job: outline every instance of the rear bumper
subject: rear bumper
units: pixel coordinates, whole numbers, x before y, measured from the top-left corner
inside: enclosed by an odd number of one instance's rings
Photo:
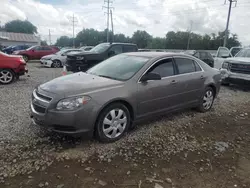
[[[241,84],[249,84],[250,82],[250,74],[244,74],[231,72],[225,69],[221,69],[222,81],[224,83]]]

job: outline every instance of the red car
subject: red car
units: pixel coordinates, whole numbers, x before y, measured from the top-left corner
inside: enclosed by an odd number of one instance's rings
[[[16,51],[12,54],[18,55],[22,55],[24,60],[27,62],[29,60],[37,59],[41,59],[41,57],[48,55],[53,54],[59,51],[58,48],[54,47],[46,46],[33,46],[29,48],[28,49],[19,51]]]
[[[12,82],[15,78],[18,79],[20,75],[21,76],[28,72],[27,68],[26,67],[26,63],[22,57],[23,56],[11,55],[10,55],[0,52],[0,84],[8,84]]]

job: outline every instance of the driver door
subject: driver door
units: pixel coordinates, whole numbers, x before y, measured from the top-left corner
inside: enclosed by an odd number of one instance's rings
[[[216,55],[214,59],[214,68],[221,69],[222,67],[223,61],[224,63],[225,58],[229,57],[233,57],[232,56],[228,48],[224,47],[219,47],[219,49],[217,51]]]
[[[177,85],[176,85],[174,76],[176,72],[172,58],[167,58],[156,61],[156,62],[147,72],[142,75],[146,74],[150,72],[159,74],[161,76],[161,80],[150,80],[146,82],[143,82],[139,81],[138,84],[138,99],[137,97],[138,105],[138,117],[141,118],[148,115],[165,111],[169,109],[175,105],[176,98],[175,100],[176,93],[175,93]]]

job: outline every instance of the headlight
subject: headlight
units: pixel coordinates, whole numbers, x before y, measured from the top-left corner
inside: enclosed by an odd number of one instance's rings
[[[73,97],[60,100],[57,104],[56,109],[59,110],[74,110],[78,108],[87,103],[88,103],[88,102],[91,98],[88,96],[76,96],[78,97]]]
[[[224,62],[222,65],[223,70],[224,69],[228,69],[229,65],[229,63],[228,62]]]
[[[82,56],[77,56],[76,59],[79,60],[83,60],[85,58]]]

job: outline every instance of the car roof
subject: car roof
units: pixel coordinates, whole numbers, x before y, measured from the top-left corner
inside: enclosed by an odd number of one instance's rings
[[[190,55],[180,53],[168,52],[131,52],[129,53],[124,53],[126,54],[134,56],[146,57],[150,58],[163,57],[181,56],[186,57],[190,57]]]
[[[103,44],[108,44],[112,45],[116,44],[125,45],[132,45],[136,46],[136,44],[132,43],[121,43],[116,42],[112,43],[105,43]]]

